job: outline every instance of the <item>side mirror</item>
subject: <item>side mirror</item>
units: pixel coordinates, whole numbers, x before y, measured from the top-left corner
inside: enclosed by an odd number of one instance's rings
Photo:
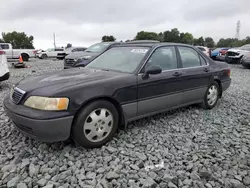
[[[154,75],[159,74],[163,71],[162,70],[160,66],[154,65],[155,66],[150,66],[149,68],[145,70],[145,72],[142,77],[143,77],[143,79],[149,78],[150,73],[151,74]]]

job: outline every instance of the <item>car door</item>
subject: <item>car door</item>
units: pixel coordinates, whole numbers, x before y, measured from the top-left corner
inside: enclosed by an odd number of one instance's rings
[[[155,50],[149,58],[138,76],[138,107],[137,116],[143,116],[143,115],[156,113],[180,105],[182,100],[182,95],[181,90],[182,90],[180,73],[179,70],[179,65],[175,47],[173,46],[163,46],[165,47],[160,47]],[[149,77],[145,79],[142,76],[146,69],[153,65],[159,65],[162,69],[162,73],[155,75],[149,75]]]
[[[211,76],[210,72],[210,68],[206,58],[203,58],[194,48],[186,46],[177,46],[180,62],[182,67],[181,71],[182,73],[183,93],[182,100],[182,104],[185,104],[197,102],[201,101],[203,99],[209,84],[210,76]]]

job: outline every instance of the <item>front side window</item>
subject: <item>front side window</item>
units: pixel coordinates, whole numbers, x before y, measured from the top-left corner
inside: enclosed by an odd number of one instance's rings
[[[155,51],[149,59],[145,67],[145,69],[147,69],[151,66],[156,65],[156,66],[160,66],[162,70],[166,70],[177,69],[178,66],[177,61],[176,52],[174,47],[170,46],[166,47],[162,47],[155,50]]]
[[[117,47],[115,48],[111,48],[88,64],[86,67],[91,68],[103,69],[107,70],[111,70],[120,72],[133,73],[139,65],[149,49],[145,47]]]
[[[184,68],[194,67],[201,66],[200,57],[198,53],[193,49],[189,47],[183,47],[179,46],[178,48],[180,55],[183,67]]]

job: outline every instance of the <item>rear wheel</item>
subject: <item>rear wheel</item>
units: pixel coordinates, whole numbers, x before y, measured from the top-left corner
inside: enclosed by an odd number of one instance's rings
[[[28,61],[29,59],[29,55],[27,54],[21,54],[23,61]]]
[[[86,148],[95,148],[100,147],[112,139],[118,127],[118,120],[119,118],[118,113],[114,105],[108,101],[102,100],[92,102],[85,107],[80,112],[77,117],[72,128],[72,134],[73,138],[77,143]]]
[[[220,89],[218,84],[215,80],[208,88],[205,95],[202,103],[202,107],[205,109],[211,109],[215,107],[218,101],[220,94]]]

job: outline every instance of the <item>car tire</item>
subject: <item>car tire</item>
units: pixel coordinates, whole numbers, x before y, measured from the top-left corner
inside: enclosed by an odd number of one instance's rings
[[[215,107],[219,99],[220,93],[220,88],[217,82],[215,81],[211,83],[208,88],[205,94],[202,104],[201,103],[202,108],[207,109],[211,109]]]
[[[76,143],[86,148],[99,148],[112,139],[118,128],[119,116],[115,106],[111,103],[107,101],[103,100],[98,100],[93,102],[92,102],[83,108],[79,113],[76,118],[72,127],[72,137]]]
[[[236,63],[239,64],[241,64],[241,61],[242,57],[239,57],[241,58],[237,59]]]
[[[42,54],[41,58],[43,59],[47,59],[48,58],[47,54]]]
[[[26,63],[29,59],[29,55],[27,54],[21,54],[23,61],[26,61]]]

